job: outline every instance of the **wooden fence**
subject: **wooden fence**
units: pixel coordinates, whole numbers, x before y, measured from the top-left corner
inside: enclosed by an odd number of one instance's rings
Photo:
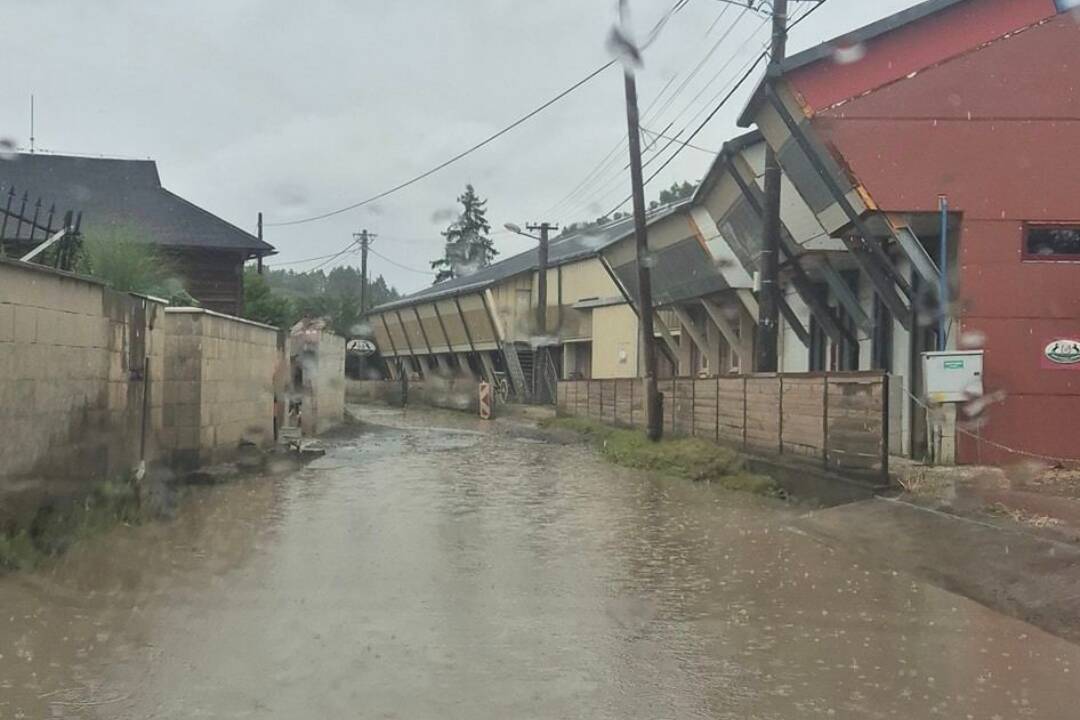
[[[752,454],[776,456],[812,464],[844,476],[888,482],[888,377],[880,373],[752,374],[705,379],[683,378],[660,380],[657,387],[663,396],[664,432],[675,436],[696,437],[740,448]],[[641,379],[562,381],[558,385],[557,403],[560,414],[584,417],[623,427],[643,427],[645,419]]]

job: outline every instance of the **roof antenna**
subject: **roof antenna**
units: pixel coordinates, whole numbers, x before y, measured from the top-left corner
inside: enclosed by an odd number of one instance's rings
[[[35,153],[34,122],[34,94],[31,92],[30,99],[30,153]]]

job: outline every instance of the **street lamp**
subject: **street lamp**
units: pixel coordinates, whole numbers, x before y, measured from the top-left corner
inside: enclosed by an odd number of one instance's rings
[[[536,240],[542,239],[538,237],[525,232],[520,226],[514,223],[505,223],[504,228],[510,232],[519,235]]]

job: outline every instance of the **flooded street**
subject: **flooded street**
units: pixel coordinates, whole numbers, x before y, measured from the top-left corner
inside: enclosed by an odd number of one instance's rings
[[[623,470],[605,463],[586,447],[545,444],[447,415],[383,410],[374,418],[381,426],[333,445],[327,455],[294,475],[194,490],[175,521],[122,529],[85,543],[43,571],[0,578],[0,718],[873,718],[1073,718],[1080,698],[1080,648],[891,569],[867,568],[787,527],[801,510],[760,498]]]

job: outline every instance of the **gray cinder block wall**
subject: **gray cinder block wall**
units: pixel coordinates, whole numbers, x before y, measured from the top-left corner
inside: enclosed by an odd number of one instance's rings
[[[267,448],[274,443],[275,385],[284,359],[278,328],[197,308],[168,308],[165,312],[166,381],[164,389],[165,403],[162,445],[168,449],[169,461],[180,467],[193,467],[228,460],[244,442]]]
[[[27,263],[0,259],[0,526],[52,497],[78,495],[97,481],[126,472],[139,463],[144,448],[147,461],[159,455],[158,433],[163,423],[164,396],[159,391],[164,374],[164,304],[154,300],[111,291],[94,280]]]
[[[291,331],[288,343],[288,351],[290,362],[289,395],[294,400],[300,400],[302,411],[302,428],[305,436],[318,435],[342,423],[344,419],[345,399],[345,339],[328,331],[322,321],[301,321]]]

